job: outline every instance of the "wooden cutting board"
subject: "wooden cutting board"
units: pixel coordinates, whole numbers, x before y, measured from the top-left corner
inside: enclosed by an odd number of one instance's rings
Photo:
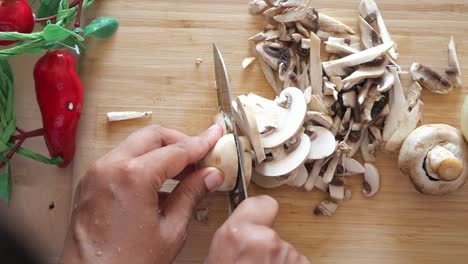
[[[234,95],[252,92],[271,98],[273,93],[256,64],[246,70],[241,69],[242,59],[251,55],[247,41],[250,36],[263,29],[262,18],[249,15],[247,9],[248,0],[210,0],[188,1],[138,0],[132,1],[99,1],[91,17],[97,15],[111,15],[120,19],[121,27],[114,38],[105,42],[89,41],[89,52],[83,57],[81,71],[86,90],[86,102],[80,129],[78,149],[73,170],[75,182],[97,158],[106,153],[133,131],[150,124],[157,124],[180,130],[191,135],[199,133],[211,125],[216,109],[212,55],[212,41],[217,42],[224,55],[230,76]],[[252,185],[249,189],[251,195],[268,194],[276,198],[280,205],[280,211],[275,228],[283,239],[287,240],[315,263],[468,263],[468,185],[456,193],[443,197],[426,197],[415,192],[408,178],[399,173],[395,156],[380,154],[377,163],[382,175],[381,191],[374,199],[365,199],[361,194],[362,177],[354,177],[349,183],[353,192],[352,200],[343,204],[332,218],[313,216],[313,209],[324,197],[319,191],[307,192],[303,190],[284,187],[274,190],[265,190]],[[468,3],[462,0],[444,1],[429,0],[413,1],[378,1],[388,27],[398,45],[400,65],[407,70],[412,62],[422,62],[440,70],[447,65],[447,45],[452,34],[455,38],[465,77],[468,80],[468,56],[465,32],[468,27]],[[201,263],[207,253],[211,237],[227,216],[227,198],[225,194],[213,194],[200,207],[210,207],[209,223],[192,222],[186,245],[176,263]],[[425,91],[422,98],[425,103],[423,123],[445,123],[459,127],[459,110],[466,88],[444,96],[431,94]],[[53,256],[58,255],[66,224],[65,220],[54,222],[49,219],[67,219],[68,205],[61,204],[60,215],[53,217],[24,210],[32,205],[15,203],[23,215],[37,218],[34,222],[37,228],[55,228],[62,231],[53,234],[39,233],[41,241],[55,244],[47,253]],[[359,0],[325,1],[314,1],[317,9],[356,28]],[[112,124],[107,124],[105,115],[109,111],[153,111],[153,118]],[[49,176],[43,195],[57,194],[61,185],[65,197],[69,194],[68,181]],[[36,197],[39,186],[45,186],[35,177],[27,190],[20,193],[25,197]],[[198,67],[195,62],[198,57],[204,60]],[[404,85],[409,85],[409,77],[403,77]]]

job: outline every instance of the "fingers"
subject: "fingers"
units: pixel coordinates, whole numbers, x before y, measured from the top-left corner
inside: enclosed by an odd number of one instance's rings
[[[167,199],[163,210],[163,214],[170,224],[178,223],[179,227],[185,229],[193,213],[194,209],[200,200],[209,192],[215,191],[222,183],[224,178],[221,172],[215,168],[205,168],[196,171],[185,177],[185,179],[179,183]]]
[[[230,221],[236,221],[249,222],[256,225],[261,225],[269,227],[272,227],[278,213],[279,209],[278,203],[274,199],[269,196],[262,196],[252,197],[243,201],[234,211],[229,220]]]
[[[215,125],[200,135],[198,136],[186,138],[174,144],[148,152],[144,155],[137,158],[138,162],[142,164],[144,168],[143,177],[148,177],[153,178],[154,185],[156,188],[160,188],[162,183],[167,179],[175,177],[189,165],[196,163],[202,159],[213,147],[222,135],[223,131],[219,125]]]
[[[145,154],[155,149],[163,147],[167,145],[174,144],[184,139],[188,138],[188,136],[178,131],[170,129],[155,125],[151,125],[137,131],[131,134],[121,143],[113,150],[114,153],[118,153],[122,158],[134,158]]]

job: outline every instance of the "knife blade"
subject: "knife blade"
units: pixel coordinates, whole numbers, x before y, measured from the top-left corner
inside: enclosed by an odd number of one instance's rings
[[[224,60],[220,51],[215,43],[213,43],[213,47],[214,57],[216,86],[218,103],[218,111],[223,113],[224,117],[232,123],[230,124],[235,124],[232,117],[232,103],[230,85],[226,67]],[[236,126],[233,125],[233,133],[236,145],[238,161],[238,170],[237,181],[234,189],[229,192],[229,214],[231,214],[240,203],[247,198],[247,194],[244,169],[241,150],[242,149]]]

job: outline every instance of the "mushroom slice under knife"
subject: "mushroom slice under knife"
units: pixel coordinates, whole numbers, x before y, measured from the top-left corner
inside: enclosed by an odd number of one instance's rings
[[[400,151],[398,162],[401,171],[410,178],[418,191],[424,194],[433,195],[444,195],[459,189],[465,182],[468,172],[468,146],[464,139],[462,134],[455,128],[447,125],[439,124],[421,126],[412,132],[405,141]],[[430,168],[432,173],[428,173],[428,168]]]
[[[394,46],[394,43],[385,43],[366,50],[350,55],[340,59],[331,61],[323,62],[322,65],[324,70],[328,76],[344,76],[349,74],[349,68],[375,60],[383,55]]]
[[[255,106],[255,110],[258,127],[260,134],[265,128],[273,127],[276,129],[271,133],[261,134],[260,138],[263,148],[269,149],[274,148],[283,144],[287,141],[295,136],[302,127],[307,110],[305,99],[303,92],[297,88],[291,87],[283,90],[275,102],[264,98],[254,94],[249,94],[248,97]],[[278,105],[278,102],[284,105]]]
[[[327,129],[323,127],[317,126],[307,125],[305,132],[309,137],[310,145],[310,149],[309,153],[307,157],[308,160],[318,160],[323,159],[329,156],[335,152],[336,147],[336,143],[334,135]]]
[[[462,87],[462,82],[463,84],[461,69],[456,50],[456,47],[455,42],[453,37],[452,35],[448,48],[448,66],[449,66],[446,71],[448,78],[452,83],[455,87],[460,88]]]
[[[271,158],[257,165],[255,169],[258,173],[265,176],[274,177],[285,175],[291,172],[296,169],[305,162],[310,151],[310,140],[308,136],[304,134],[302,134],[297,145],[296,149],[288,153],[284,146],[279,147],[275,149],[271,149]]]
[[[256,161],[259,163],[263,162],[266,158],[263,146],[262,146],[260,138],[260,134],[258,130],[257,121],[254,112],[254,107],[250,101],[247,96],[242,95],[237,98],[237,104],[238,110],[244,122],[245,127],[246,131],[244,131],[245,135],[248,137],[251,144],[255,153]]]
[[[438,94],[448,94],[453,88],[452,83],[446,78],[441,75],[430,68],[419,63],[413,63],[411,67],[411,72],[413,79],[426,88],[432,92]]]

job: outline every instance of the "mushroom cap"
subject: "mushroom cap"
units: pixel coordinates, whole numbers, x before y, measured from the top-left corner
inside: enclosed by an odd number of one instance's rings
[[[418,191],[424,194],[433,195],[444,195],[454,191],[461,187],[464,183],[468,174],[468,166],[466,161],[468,158],[468,147],[461,133],[455,128],[451,126],[442,124],[434,124],[420,127],[413,131],[406,139],[400,151],[399,160],[399,166],[401,171],[406,175],[408,175]],[[426,160],[427,153],[437,145],[444,147],[451,151],[459,160],[465,161],[463,171],[459,177],[453,181],[431,180],[424,169],[424,164]]]
[[[214,167],[219,169],[224,175],[224,180],[222,184],[218,189],[218,191],[231,191],[235,187],[237,180],[238,166],[238,162],[236,146],[235,140],[233,134],[227,134],[220,138],[216,144],[213,148],[203,159],[199,164],[200,167]]]
[[[255,169],[258,173],[265,176],[274,177],[285,175],[290,173],[304,163],[309,153],[310,149],[310,140],[308,136],[304,134],[302,134],[299,139],[300,141],[296,149],[289,153],[287,153],[283,146],[276,149],[272,150],[273,156],[273,160],[269,161],[265,161],[257,165]]]

